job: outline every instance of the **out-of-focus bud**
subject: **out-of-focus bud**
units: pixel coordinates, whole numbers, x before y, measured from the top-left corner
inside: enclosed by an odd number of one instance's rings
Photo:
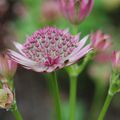
[[[53,21],[57,20],[60,16],[61,15],[58,2],[52,0],[50,1],[46,1],[42,3],[41,10],[40,9],[42,16],[43,20],[46,21]]]
[[[0,76],[5,77],[3,78],[11,79],[14,75],[16,71],[17,67],[17,63],[16,63],[9,58],[6,54],[0,54]]]
[[[90,38],[92,47],[98,52],[103,51],[105,51],[111,48],[112,44],[111,40],[109,39],[111,39],[110,35],[104,34],[102,31],[98,30],[96,32],[91,34]]]
[[[114,51],[112,54],[112,59],[111,57],[112,61],[112,66],[114,70],[120,72],[120,51]]]
[[[13,103],[14,99],[12,91],[8,88],[7,84],[4,84],[3,87],[3,89],[0,89],[0,107],[4,109],[9,109]]]
[[[8,0],[0,0],[0,16],[3,16],[6,12],[8,9],[9,5],[7,1]]]
[[[60,7],[64,15],[70,22],[74,24],[78,24],[82,22],[89,14],[91,11],[93,7],[94,0],[59,0],[60,2]]]
[[[13,12],[19,17],[23,18],[27,15],[27,11],[25,5],[21,4],[20,2],[16,2],[13,7]]]
[[[89,67],[88,71],[89,75],[93,78],[94,82],[101,83],[104,85],[108,85],[109,81],[110,73],[111,72],[110,69],[110,65],[109,64],[105,64],[97,62],[95,62]]]

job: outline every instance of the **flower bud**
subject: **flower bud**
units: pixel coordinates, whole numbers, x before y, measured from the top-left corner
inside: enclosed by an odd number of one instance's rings
[[[13,103],[13,99],[14,101],[13,96],[13,95],[12,91],[8,88],[8,86],[4,84],[3,87],[3,89],[0,89],[0,107],[4,109],[9,109]]]
[[[91,11],[93,7],[94,0],[60,0],[60,7],[64,15],[70,22],[74,24],[78,24],[82,22],[89,14]]]
[[[92,47],[98,52],[99,51],[103,51],[107,50],[111,47],[112,43],[110,39],[111,38],[110,35],[104,34],[102,31],[98,30],[96,32],[91,34],[90,38]]]
[[[114,51],[112,54],[112,66],[115,71],[120,71],[120,51]]]
[[[58,2],[52,0],[50,1],[46,1],[42,3],[41,10],[42,17],[43,21],[57,21],[55,20],[59,19],[60,15],[61,17],[61,12],[60,11]]]
[[[13,62],[15,61],[10,60],[10,59],[7,55],[3,54],[0,54],[0,76],[2,76],[2,77],[10,79],[12,76],[13,78],[14,73],[15,74],[17,67],[17,63]]]
[[[4,15],[4,13],[5,15],[9,7],[8,1],[6,0],[0,0],[0,17]]]

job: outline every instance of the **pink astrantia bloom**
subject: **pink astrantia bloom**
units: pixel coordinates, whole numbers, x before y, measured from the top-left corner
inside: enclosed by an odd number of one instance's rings
[[[96,32],[91,34],[90,38],[91,40],[91,44],[93,48],[97,51],[104,51],[110,48],[112,44],[111,39],[110,41],[111,37],[111,36],[103,33],[102,31],[98,30]]]
[[[55,28],[51,27],[47,27],[39,30],[33,33],[33,35],[27,38],[26,42],[22,45],[18,43],[14,42],[14,44],[19,51],[20,52],[16,52],[12,50],[9,50],[8,54],[10,55],[13,60],[23,65],[25,68],[35,70],[33,71],[42,72],[51,72],[57,69],[60,69],[64,67],[72,64],[76,62],[91,50],[91,44],[85,45],[88,38],[88,36],[84,37],[80,42],[79,40],[80,34],[74,36],[69,33],[68,30],[62,30]]]
[[[78,24],[84,20],[89,14],[91,11],[93,7],[94,0],[59,0],[60,4],[60,7],[64,15],[70,22],[74,24]]]
[[[8,56],[9,55],[4,54],[0,54],[0,76],[2,77],[9,78],[13,77],[14,73],[15,74],[17,67],[17,63],[11,60]]]
[[[112,63],[113,69],[120,71],[120,51],[114,51],[112,54]]]

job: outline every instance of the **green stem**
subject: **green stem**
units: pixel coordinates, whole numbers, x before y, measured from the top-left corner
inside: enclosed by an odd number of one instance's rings
[[[78,32],[79,25],[75,25],[73,26],[74,28],[74,33],[77,34]]]
[[[74,68],[75,64],[72,69],[72,65],[71,68],[70,72],[68,72],[70,77],[70,104],[69,102],[70,106],[70,111],[69,116],[69,120],[75,120],[75,110],[76,106],[75,108],[76,104],[76,98],[77,84],[77,75],[73,75],[76,74],[77,71],[73,71],[76,70]],[[79,26],[75,25],[74,27],[73,25],[74,31],[74,33],[77,34],[78,32],[78,30]],[[70,75],[73,74],[72,76]]]
[[[98,120],[104,120],[104,118],[109,106],[113,96],[112,96],[109,94],[108,94],[103,107],[98,118]]]
[[[52,73],[52,77],[51,84],[53,89],[52,92],[54,101],[56,114],[57,120],[62,120],[61,108],[60,103],[60,98],[58,85],[57,81],[57,77],[55,72]]]
[[[70,120],[75,120],[75,112],[76,114],[75,110],[76,102],[76,97],[77,83],[77,77],[73,76],[71,76],[70,79],[70,111],[69,116],[70,114],[69,119]]]
[[[11,111],[13,114],[16,120],[23,120],[23,119],[16,105],[14,106],[16,106],[14,110],[13,108]]]
[[[9,79],[9,83],[10,87],[14,94],[14,103],[11,108],[10,110],[14,116],[16,120],[23,120],[23,119],[20,112],[19,112],[16,102],[16,98],[14,85],[14,81],[11,77],[11,79]]]

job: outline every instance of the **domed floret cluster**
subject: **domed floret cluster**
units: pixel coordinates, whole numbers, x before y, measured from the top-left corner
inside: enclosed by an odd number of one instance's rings
[[[18,52],[11,50],[10,49],[8,53],[10,57],[11,56],[12,59],[20,64],[22,64],[25,68],[35,70],[33,71],[42,72],[51,72],[57,69],[60,69],[66,66],[68,66],[75,63],[76,62],[85,55],[92,49],[90,44],[87,44],[86,46],[86,42],[89,36],[85,36],[82,40],[79,41],[80,34],[79,34],[75,36],[71,35],[67,29],[66,30],[62,30],[52,27],[46,27],[35,32],[29,37],[27,38],[26,42],[22,45],[16,42],[14,42],[14,44],[18,50],[20,52]]]

